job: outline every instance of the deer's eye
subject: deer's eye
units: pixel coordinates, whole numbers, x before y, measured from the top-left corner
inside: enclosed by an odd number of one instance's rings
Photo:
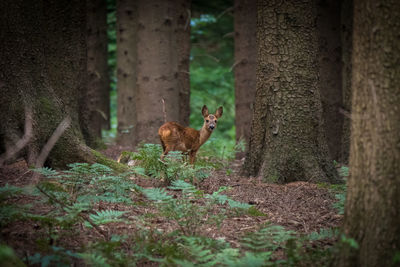
[[[217,120],[215,120],[215,123],[217,123]]]
[[[206,120],[207,124],[209,121],[210,120]]]

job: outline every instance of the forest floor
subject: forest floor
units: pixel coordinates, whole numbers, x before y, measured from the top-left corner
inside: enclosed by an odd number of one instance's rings
[[[222,186],[230,188],[224,193],[234,200],[254,205],[265,216],[251,216],[247,214],[242,214],[224,219],[220,226],[206,224],[196,231],[201,235],[217,239],[223,239],[235,247],[239,246],[239,240],[245,232],[250,232],[259,229],[260,225],[270,223],[283,226],[288,230],[292,230],[298,233],[308,234],[321,229],[341,227],[342,215],[332,206],[337,200],[334,193],[327,186],[303,182],[296,182],[283,185],[261,183],[260,179],[243,177],[238,174],[243,162],[242,160],[234,160],[229,167],[229,172],[225,169],[216,170],[207,178],[196,184],[196,187],[211,195]],[[33,254],[38,250],[39,240],[46,230],[38,224],[28,221],[20,220],[1,228],[1,236],[4,242],[13,248],[20,257]],[[32,173],[24,161],[19,161],[0,169],[0,186],[7,184],[17,186],[25,186],[29,184]],[[63,246],[72,249],[80,244],[89,242],[100,237],[98,232],[82,227],[80,236],[63,237]],[[111,223],[101,228],[110,234],[121,234],[136,230],[135,225],[122,223]],[[153,218],[151,222],[153,228],[165,232],[170,232],[176,229],[177,225],[164,218]],[[136,184],[144,188],[165,187],[160,180],[138,177],[130,177]],[[151,208],[145,205],[132,207],[126,217],[136,217],[151,212]],[[113,146],[102,152],[115,160],[124,148]],[[119,204],[101,203],[105,207],[98,206],[99,210],[105,209],[126,210],[126,207],[119,206]],[[44,203],[33,207],[35,213],[42,214],[49,212],[50,207]],[[33,201],[33,197],[21,198],[13,199],[15,204],[22,205]],[[335,240],[326,240],[321,246],[330,246]],[[140,201],[148,201],[142,197]]]

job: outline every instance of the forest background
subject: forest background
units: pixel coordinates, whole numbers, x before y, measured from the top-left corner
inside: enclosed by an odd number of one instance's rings
[[[8,1],[0,3],[4,16],[0,18],[1,38],[0,106],[1,226],[1,236],[5,243],[0,246],[0,259],[20,265],[85,263],[95,265],[196,265],[213,266],[270,265],[303,266],[335,263],[341,266],[394,266],[400,262],[399,193],[400,132],[399,113],[399,2],[394,0],[336,1],[212,1],[178,1],[67,1]],[[183,162],[181,153],[171,153],[164,162],[159,160],[161,148],[158,144],[157,128],[166,120],[175,120],[198,129],[202,124],[200,110],[205,103],[213,111],[220,105],[225,109],[216,131],[202,150],[194,167]],[[129,150],[122,153],[119,162],[115,161],[123,148]],[[239,148],[246,150],[246,154],[237,153]]]

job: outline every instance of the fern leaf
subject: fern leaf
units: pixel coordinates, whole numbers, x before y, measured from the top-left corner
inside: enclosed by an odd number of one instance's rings
[[[112,266],[108,264],[106,258],[98,254],[84,253],[83,253],[79,255],[84,259],[87,264],[91,266],[102,267],[110,267]]]
[[[165,190],[166,189],[160,188],[148,188],[142,190],[143,194],[149,199],[153,201],[160,202],[167,202],[171,200],[172,198],[172,196],[168,195]]]
[[[125,221],[119,218],[121,217],[124,213],[127,213],[124,211],[108,210],[104,210],[102,211],[98,211],[97,214],[90,214],[90,218],[96,225],[105,224],[113,222],[121,222]]]

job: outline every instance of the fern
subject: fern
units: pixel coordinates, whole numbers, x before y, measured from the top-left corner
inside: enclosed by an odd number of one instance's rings
[[[82,253],[80,255],[88,265],[93,266],[106,267],[110,267],[112,266],[107,263],[107,259],[102,256],[103,255],[88,253]]]
[[[294,237],[294,232],[285,230],[282,226],[275,225],[271,225],[254,232],[248,234],[241,239],[241,245],[245,248],[253,252],[274,251],[279,248],[284,246],[286,242],[290,239]]]
[[[124,220],[120,218],[124,213],[127,213],[125,211],[107,210],[102,210],[104,211],[99,211],[95,214],[90,214],[90,219],[97,225],[105,224],[113,222],[124,222]]]
[[[313,232],[308,235],[308,239],[312,241],[336,238],[339,234],[339,230],[337,229],[328,228],[326,229],[320,229],[319,232]]]
[[[158,202],[168,202],[172,200],[172,196],[168,195],[164,188],[149,188],[147,189],[143,189],[142,191],[147,198],[153,201]]]
[[[341,193],[339,194],[335,194],[335,196],[337,200],[338,201],[333,204],[333,207],[337,209],[339,214],[344,214],[344,210],[346,195],[345,193]]]
[[[177,181],[173,181],[171,186],[168,187],[169,189],[174,190],[180,190],[184,193],[186,194],[189,193],[189,194],[194,193],[198,191],[195,186],[182,180],[175,180]]]

